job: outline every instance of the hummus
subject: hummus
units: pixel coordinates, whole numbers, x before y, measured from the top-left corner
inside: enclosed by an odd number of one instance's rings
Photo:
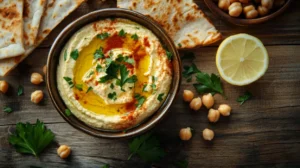
[[[101,20],[90,24],[84,27],[72,36],[62,51],[59,59],[59,63],[57,71],[57,84],[59,92],[67,107],[78,119],[93,127],[104,129],[120,130],[129,128],[141,122],[154,113],[161,105],[167,96],[172,82],[172,65],[171,60],[172,54],[164,49],[159,39],[148,29],[134,22],[124,19],[117,18]]]

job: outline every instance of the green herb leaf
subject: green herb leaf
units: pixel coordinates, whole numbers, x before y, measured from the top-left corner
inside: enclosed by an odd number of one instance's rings
[[[140,95],[141,94],[135,94],[134,97],[135,98],[137,102],[136,107],[141,107],[145,101],[147,99],[145,97]]]
[[[188,168],[188,162],[185,160],[181,160],[183,161],[178,161],[173,164],[178,168]]]
[[[90,78],[94,73],[94,71],[92,71],[88,74],[88,78]],[[96,68],[97,68],[97,67],[96,66]]]
[[[73,50],[70,54],[71,58],[74,58],[72,59],[77,60],[78,56],[79,58],[79,53],[78,49]]]
[[[100,66],[102,65],[97,64],[96,69],[97,72],[102,72],[103,70],[104,69]]]
[[[37,156],[52,142],[55,136],[54,135],[51,130],[46,128],[43,122],[40,122],[38,119],[35,124],[26,123],[21,123],[19,122],[16,126],[16,130],[13,134],[9,136],[9,143],[13,145],[16,149],[17,152],[22,153],[31,154]]]
[[[115,84],[111,83],[110,88],[113,89],[114,89],[114,85]]]
[[[243,95],[238,98],[237,99],[236,101],[240,103],[240,105],[244,104],[245,102],[246,101],[252,98],[254,96],[248,91],[247,91],[243,94],[245,95]]]
[[[180,43],[178,43],[178,47],[180,47],[181,49],[182,45],[181,43]]]
[[[163,99],[164,93],[162,93],[158,95],[157,100],[161,101],[159,102],[163,101]]]
[[[94,55],[94,59],[96,59],[96,60],[104,58],[103,48],[101,47],[95,51]]]
[[[156,90],[156,83],[155,85],[156,77],[154,76],[152,76],[152,84],[150,85],[154,93]]]
[[[67,50],[65,50],[64,53],[64,61],[68,60],[67,59]]]
[[[121,37],[125,37],[126,35],[126,31],[125,33],[124,29],[121,29],[121,30],[118,35]]]
[[[75,87],[74,86],[74,84],[71,78],[69,77],[63,77],[70,87],[71,88]]]
[[[106,63],[108,67],[107,67],[105,72],[106,72],[107,75],[100,78],[99,82],[102,83],[104,83],[112,79],[117,78],[118,78],[118,74],[120,67],[121,66],[117,64],[113,61],[110,60],[112,59],[107,59],[105,60],[109,62]]]
[[[84,90],[83,89],[83,84],[76,84],[75,88],[76,86],[76,90],[77,89],[80,91]]]
[[[133,65],[134,63],[134,59],[130,58],[127,56],[125,57],[121,54],[119,54],[117,59],[116,60],[117,62],[122,63],[123,62],[128,63]]]
[[[91,91],[92,90],[94,89],[92,88],[91,86],[87,88],[89,89],[85,92],[87,93]]]
[[[195,54],[192,52],[185,52],[183,56],[181,58],[182,62],[184,60],[194,60],[195,58]]]
[[[141,136],[134,138],[129,144],[129,148],[131,153],[129,157],[128,158],[129,161],[133,155],[137,155],[145,161],[148,162],[156,162],[162,159],[165,155],[165,154],[164,150],[160,147],[160,143],[156,136],[155,137],[152,133],[148,133]]]
[[[136,41],[137,39],[138,41],[138,37],[139,38],[137,34],[136,33],[132,35],[131,38]]]
[[[7,106],[3,108],[3,112],[9,113],[13,112],[13,109],[10,107]]]
[[[69,109],[65,109],[65,113],[67,117],[68,115],[68,117],[72,115],[71,111]]]
[[[18,86],[17,95],[20,96],[23,94],[24,94],[24,87],[20,85]]]
[[[106,164],[101,167],[103,168],[110,168],[110,165],[108,164]]]
[[[148,84],[144,84],[143,89],[142,87],[142,92],[148,92],[144,89],[146,89],[147,85]]]
[[[137,81],[137,77],[134,75],[133,75],[130,77],[128,77],[129,71],[125,65],[120,65],[120,74],[121,80],[120,78],[120,83],[119,87],[120,86],[122,91],[125,91],[122,89],[126,82],[127,83],[135,83]]]
[[[200,73],[201,72],[193,62],[191,66],[184,66],[184,70],[182,74],[183,74],[183,77],[187,79],[187,83],[188,82],[192,81],[192,75],[196,73]]]
[[[104,40],[110,36],[110,34],[106,32],[103,33],[99,34],[98,33],[97,38],[98,38],[102,40]]]
[[[117,99],[116,94],[116,92],[112,92],[114,93],[109,93],[108,96],[108,98],[114,100],[115,101]]]
[[[170,51],[166,50],[166,53],[168,60],[172,61],[171,60],[173,59],[173,55]]]
[[[223,93],[223,91],[220,78],[217,75],[213,74],[212,73],[210,77],[207,73],[198,72],[196,75],[196,79],[199,83],[193,85],[200,94],[207,93],[212,93],[214,95],[216,93],[224,94]]]

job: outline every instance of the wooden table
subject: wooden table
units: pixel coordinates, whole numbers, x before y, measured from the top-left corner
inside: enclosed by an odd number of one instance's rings
[[[269,68],[265,76],[258,81],[248,86],[242,87],[236,87],[223,82],[224,89],[228,99],[226,100],[220,96],[216,96],[216,107],[221,103],[229,103],[233,109],[232,115],[228,118],[222,117],[218,123],[210,124],[207,119],[207,110],[203,109],[198,112],[192,112],[182,98],[183,89],[194,89],[192,85],[183,80],[179,95],[170,109],[169,115],[153,130],[159,135],[164,147],[168,152],[166,157],[159,163],[160,167],[172,167],[172,161],[187,159],[191,168],[223,166],[228,167],[244,166],[293,167],[300,166],[300,51],[300,1],[294,1],[289,9],[281,16],[267,23],[251,27],[240,27],[225,23],[212,15],[202,0],[196,0],[197,4],[208,16],[225,37],[239,33],[246,33],[256,36],[262,40],[268,50],[270,58]],[[50,35],[48,39],[8,76],[4,78],[12,85],[7,95],[0,94],[0,109],[7,105],[13,108],[14,112],[10,114],[0,111],[0,167],[28,167],[32,166],[47,167],[83,167],[100,168],[105,162],[116,168],[125,167],[132,168],[148,166],[143,161],[136,157],[127,162],[129,153],[128,144],[129,140],[110,140],[93,137],[77,130],[67,124],[54,108],[47,94],[45,84],[36,87],[30,83],[30,76],[32,72],[41,72],[46,60],[49,49],[53,41],[61,30],[69,23],[75,19],[89,12],[100,8],[115,7],[115,1],[111,0],[101,5],[99,2],[90,0],[65,19]],[[37,118],[43,121],[56,134],[56,142],[44,151],[39,158],[28,155],[19,154],[8,142],[8,134],[17,122],[35,122]],[[195,63],[202,71],[210,73],[217,73],[215,62],[215,56],[218,44],[211,46],[192,50],[196,55]],[[178,137],[179,128],[191,126],[196,132],[191,141],[185,142],[180,141]],[[58,144],[66,144],[72,147],[72,156],[64,161],[57,156],[56,151]],[[46,95],[45,99],[39,106],[30,102],[30,93],[37,89],[42,89]],[[247,90],[251,91],[255,97],[241,106],[236,102],[236,98]],[[215,130],[215,138],[211,144],[202,139],[202,130],[207,127]],[[17,97],[17,85],[23,85],[25,89],[25,95]],[[186,64],[191,64],[187,60]]]

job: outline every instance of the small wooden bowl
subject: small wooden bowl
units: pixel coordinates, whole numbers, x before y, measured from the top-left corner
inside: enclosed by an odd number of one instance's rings
[[[276,17],[284,12],[288,7],[292,1],[293,0],[287,0],[283,6],[274,12],[270,14],[263,17],[252,19],[236,18],[231,16],[227,13],[220,9],[216,3],[212,0],[204,0],[209,9],[216,15],[220,16],[223,20],[227,20],[226,21],[236,25],[243,26],[249,25],[258,24],[268,21]]]

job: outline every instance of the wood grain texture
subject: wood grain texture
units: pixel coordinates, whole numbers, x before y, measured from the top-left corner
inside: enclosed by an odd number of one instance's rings
[[[172,163],[176,160],[187,159],[191,168],[208,167],[300,167],[300,57],[298,52],[300,45],[300,12],[300,1],[295,1],[286,13],[270,22],[253,27],[238,27],[225,23],[210,13],[202,0],[198,0],[197,3],[212,20],[225,37],[236,33],[245,32],[259,37],[266,45],[270,58],[269,68],[265,76],[253,84],[245,87],[236,87],[223,82],[224,89],[228,99],[215,95],[216,101],[215,107],[222,103],[229,103],[233,109],[232,115],[228,118],[222,117],[218,123],[210,124],[207,119],[207,110],[203,108],[197,112],[191,111],[188,106],[182,99],[181,94],[184,89],[194,90],[191,84],[183,80],[180,93],[172,106],[168,115],[154,130],[159,136],[168,154],[162,162],[155,164],[161,167],[173,167]],[[32,72],[42,72],[42,68],[46,62],[47,55],[51,44],[59,32],[71,21],[88,12],[99,8],[114,7],[116,1],[109,1],[104,4],[90,0],[73,13],[54,30],[46,41],[37,49],[16,69],[8,76],[4,78],[12,85],[7,95],[0,94],[0,108],[9,105],[15,110],[10,115],[0,111],[0,167],[28,167],[32,166],[49,167],[79,167],[90,168],[100,167],[105,163],[109,163],[113,168],[152,167],[135,157],[130,161],[126,161],[129,154],[128,144],[129,140],[110,140],[92,137],[75,129],[65,122],[52,105],[46,91],[45,84],[37,86],[30,84],[30,76]],[[8,136],[18,122],[34,122],[38,118],[43,121],[56,134],[55,143],[45,150],[39,158],[27,155],[22,155],[16,152],[8,143]],[[192,50],[196,55],[194,62],[202,71],[210,73],[217,73],[215,62],[215,56],[217,49],[217,45]],[[196,131],[191,141],[187,142],[180,141],[178,137],[179,128],[191,126]],[[66,144],[72,147],[72,156],[64,161],[57,156],[56,151],[58,144]],[[43,90],[46,96],[44,100],[39,106],[30,102],[30,93],[37,89]],[[215,130],[215,139],[211,143],[202,140],[202,131],[205,127]],[[238,96],[243,94],[248,89],[255,97],[241,106],[235,101]],[[21,96],[16,96],[18,85],[23,85],[25,89],[25,94]],[[189,65],[189,60],[183,63]]]

